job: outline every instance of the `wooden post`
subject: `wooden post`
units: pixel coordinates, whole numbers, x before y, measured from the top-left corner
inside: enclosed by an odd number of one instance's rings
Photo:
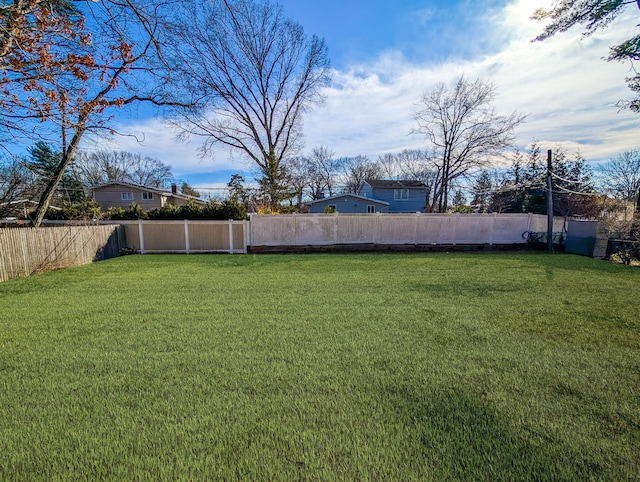
[[[552,185],[553,187],[552,178],[552,151],[550,148],[547,152],[547,243],[548,251],[551,252],[553,251],[553,198]]]

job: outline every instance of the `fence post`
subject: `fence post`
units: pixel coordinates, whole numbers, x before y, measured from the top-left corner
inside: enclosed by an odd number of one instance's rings
[[[457,244],[458,225],[459,223],[460,215],[461,214],[457,213],[455,215],[454,227],[453,246],[456,246]]]
[[[493,213],[493,217],[490,232],[490,238],[489,245],[492,246],[493,244],[494,237],[494,233],[497,215],[497,213]]]
[[[138,220],[139,232],[140,252],[141,254],[145,254],[144,241],[144,236],[143,221],[144,220],[140,219]]]
[[[240,221],[240,223],[242,227],[242,233],[243,245],[242,254],[247,254],[247,244],[248,246],[247,239],[247,233],[248,225],[246,220],[242,220],[244,221]]]
[[[416,212],[414,216],[415,217],[414,236],[414,244],[418,245],[418,229],[421,213]]]
[[[186,254],[190,254],[190,241],[189,224],[187,219],[185,219],[184,222],[185,242],[185,248]]]
[[[234,249],[233,228],[233,220],[228,220],[229,236],[229,252],[230,254],[234,254]]]

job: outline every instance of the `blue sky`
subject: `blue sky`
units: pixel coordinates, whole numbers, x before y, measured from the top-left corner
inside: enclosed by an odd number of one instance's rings
[[[483,39],[473,33],[483,28],[483,17],[489,12],[505,5],[505,1],[492,0],[480,2],[462,1],[428,1],[420,0],[386,1],[367,1],[363,0],[349,1],[330,0],[326,1],[285,0],[280,2],[286,13],[303,25],[308,32],[324,37],[330,47],[333,66],[338,69],[347,69],[353,64],[367,61],[386,51],[401,52],[410,62],[442,61],[452,56],[464,58],[479,54],[489,47]]]
[[[583,38],[579,28],[541,43],[531,42],[542,26],[528,19],[536,8],[550,5],[551,0],[432,1],[419,0],[387,1],[379,0],[282,0],[285,14],[302,24],[307,33],[325,37],[333,70],[334,83],[325,91],[326,102],[305,117],[305,153],[320,145],[329,147],[338,156],[368,155],[374,158],[383,153],[425,147],[424,140],[410,133],[413,123],[411,115],[422,93],[441,82],[449,83],[461,74],[471,78],[481,77],[496,84],[498,96],[494,104],[498,111],[507,114],[516,110],[529,116],[516,133],[517,146],[523,149],[535,139],[545,147],[561,146],[580,151],[589,161],[602,161],[628,149],[640,148],[640,115],[618,110],[614,103],[629,95],[624,79],[631,73],[629,64],[603,62],[609,47],[637,32],[638,14],[633,9],[595,37]],[[156,157],[171,165],[176,176],[199,188],[223,186],[233,172],[251,172],[252,168],[239,154],[220,149],[213,158],[201,159],[197,151],[198,139],[182,144],[162,121],[141,112],[139,117],[122,118],[119,129],[145,139],[141,144],[129,137],[116,139],[118,148]]]

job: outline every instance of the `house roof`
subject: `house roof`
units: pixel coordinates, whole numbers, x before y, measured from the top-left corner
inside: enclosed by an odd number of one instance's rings
[[[174,197],[188,200],[192,199],[198,202],[205,203],[207,202],[200,198],[180,193],[175,194],[168,190],[159,188],[135,184],[131,183],[115,181],[95,186],[92,186],[92,190],[110,186],[118,185],[135,188],[146,191],[151,192],[170,197]]]
[[[93,190],[105,187],[117,185],[131,187],[147,191],[154,192],[158,193],[171,194],[171,191],[154,187],[135,184],[133,183],[129,183],[122,181],[115,181],[97,185],[92,187]]]
[[[413,188],[416,189],[423,189],[427,187],[424,183],[420,181],[410,180],[367,180],[363,181],[370,186],[375,189],[400,189],[398,188],[409,189]]]
[[[19,199],[21,200],[16,200],[9,202],[0,203],[0,206],[4,206],[22,204],[27,204],[38,205],[39,203],[35,201],[28,199]],[[50,205],[47,207],[56,210],[60,210],[62,209],[58,207],[53,205]]]
[[[314,203],[330,201],[341,199],[346,197],[350,197],[369,202],[387,206],[390,204],[387,202],[349,193],[345,193],[347,194],[342,194],[320,199],[309,202],[308,204],[314,204]]]

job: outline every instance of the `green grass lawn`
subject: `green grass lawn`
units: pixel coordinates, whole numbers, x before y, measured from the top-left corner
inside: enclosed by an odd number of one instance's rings
[[[173,480],[177,479],[314,480],[637,480],[640,469],[640,270],[569,255],[522,254],[396,255],[131,256],[0,284],[0,480]]]

